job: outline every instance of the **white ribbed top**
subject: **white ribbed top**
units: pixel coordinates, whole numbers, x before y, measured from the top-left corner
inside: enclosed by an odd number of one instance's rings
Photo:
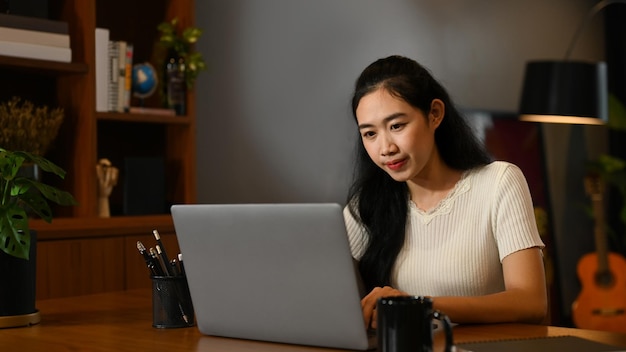
[[[532,247],[543,247],[536,225],[531,197],[525,177],[518,167],[508,162],[497,161],[485,166],[466,172],[450,193],[432,210],[425,212],[417,208],[413,202],[409,201],[410,215],[408,219],[405,244],[398,257],[392,273],[392,285],[398,289],[414,295],[443,296],[470,296],[483,295],[504,290],[501,260],[513,252]],[[362,226],[354,220],[347,208],[344,212],[352,254],[358,261],[364,253],[368,240]]]

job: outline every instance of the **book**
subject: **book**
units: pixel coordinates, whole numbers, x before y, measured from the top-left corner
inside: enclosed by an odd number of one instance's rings
[[[95,28],[95,54],[96,88],[96,112],[104,112],[108,111],[108,100],[109,98],[108,93],[109,71],[110,73],[108,52],[109,38],[109,30],[105,28]]]
[[[96,58],[96,65],[98,70],[102,72],[101,75],[103,83],[99,85],[97,79],[96,86],[97,84],[96,94],[100,96],[101,105],[97,105],[97,111],[102,112],[106,111],[113,112],[126,112],[129,110],[131,98],[133,45],[121,40],[117,41],[109,39],[109,31],[102,28],[96,28]],[[102,62],[101,66],[97,62]],[[98,60],[101,56],[102,60]]]
[[[117,92],[118,96],[117,101],[117,106],[115,111],[120,112],[124,112],[125,93],[126,79],[126,58],[127,42],[123,41],[118,41],[118,69],[117,71],[118,77],[117,81],[118,85]]]
[[[31,30],[64,34],[69,34],[69,27],[67,22],[40,18],[0,13],[0,26],[21,29]]]
[[[502,351],[513,352],[552,352],[556,351],[579,352],[600,352],[604,351],[609,352],[626,351],[626,349],[574,336],[566,336],[543,337],[531,338],[510,339],[489,341],[465,343],[458,343],[456,347],[458,352],[498,352]]]
[[[108,75],[109,80],[107,85],[108,95],[107,111],[116,112],[118,108],[119,91],[119,42],[110,40],[108,44],[108,66],[109,70]]]
[[[128,112],[135,114],[149,114],[154,115],[171,116],[175,116],[177,112],[173,109],[167,108],[158,108],[138,107],[130,107]]]
[[[0,55],[35,59],[62,62],[71,62],[72,58],[72,52],[70,48],[55,47],[53,46],[7,41],[0,39]]]
[[[131,102],[132,90],[132,74],[133,52],[133,48],[134,48],[132,43],[128,43],[126,49],[125,72],[125,77],[124,94],[123,105],[124,111],[129,111],[130,106]]]
[[[70,46],[70,38],[69,34],[64,34],[40,31],[21,29],[0,26],[0,38],[5,41],[20,42],[35,44],[69,48]]]

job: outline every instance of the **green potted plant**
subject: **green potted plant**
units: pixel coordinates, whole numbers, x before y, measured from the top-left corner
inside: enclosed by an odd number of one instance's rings
[[[53,173],[61,178],[65,177],[65,171],[47,159],[24,151],[10,151],[0,148],[0,249],[9,255],[28,260],[30,242],[29,219],[27,212],[29,210],[48,222],[52,222],[52,213],[47,200],[63,205],[75,205],[76,201],[71,194],[26,176],[19,176],[20,167],[26,163],[32,163],[36,165],[43,171]]]
[[[200,72],[206,69],[206,65],[200,52],[194,50],[194,46],[202,33],[201,29],[194,27],[188,27],[180,31],[178,18],[175,18],[170,21],[160,23],[157,28],[160,33],[159,42],[163,48],[167,51],[164,59],[162,77],[159,81],[163,82],[162,90],[164,105],[169,108],[174,109],[177,115],[185,115],[187,107],[187,91],[193,87],[194,83]]]
[[[159,43],[169,51],[168,56],[175,55],[183,60],[184,64],[184,78],[187,88],[192,88],[194,83],[200,72],[207,68],[206,64],[200,52],[195,51],[193,47],[198,40],[202,33],[202,29],[195,27],[188,27],[180,31],[178,18],[173,18],[172,20],[160,23],[157,28],[160,33]]]
[[[39,322],[39,315],[35,307],[35,287],[36,249],[33,234],[29,227],[29,213],[32,212],[48,222],[52,222],[52,214],[48,201],[54,202],[61,205],[72,205],[77,203],[71,194],[40,182],[33,178],[19,175],[20,168],[26,163],[36,164],[42,171],[48,172],[64,178],[65,171],[45,158],[23,151],[9,151],[0,147],[0,294],[0,327],[8,327],[35,324]]]
[[[47,150],[56,136],[63,117],[63,109],[50,109],[44,106],[36,106],[30,102],[15,97],[6,102],[0,103],[0,327],[23,326],[39,322],[39,313],[35,307],[36,233],[29,228],[29,216],[38,216],[50,223],[53,215],[48,201],[63,205],[72,205],[76,202],[71,194],[44,183],[35,175],[31,176],[23,170],[30,168],[49,173],[64,178],[65,171],[42,156]]]

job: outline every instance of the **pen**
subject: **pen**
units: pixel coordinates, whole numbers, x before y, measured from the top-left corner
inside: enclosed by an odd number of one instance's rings
[[[178,271],[177,259],[175,258],[171,260],[170,264],[170,268],[173,276],[179,276],[180,274],[179,269]]]
[[[188,325],[189,321],[188,317],[183,308],[181,303],[179,302],[178,304],[180,311],[182,317],[186,324],[187,323]]]
[[[171,270],[170,265],[165,256],[163,250],[160,245],[157,244],[155,247],[156,248],[157,258],[159,261],[160,265],[163,270],[163,274],[167,276],[172,276],[171,274]]]
[[[178,256],[178,262],[180,273],[183,276],[187,275],[186,274],[183,262],[183,258],[182,253],[179,253]]]
[[[186,275],[182,257],[182,253],[180,253],[177,255],[178,261],[178,267],[179,275],[185,277],[185,275]],[[181,305],[179,305],[180,310],[183,315],[183,319],[184,319],[186,323],[189,323],[187,315],[185,314]]]
[[[156,273],[154,265],[152,258],[148,253],[145,247],[141,241],[137,241],[137,248],[139,252],[143,257],[146,264],[152,275],[156,275]]]
[[[170,269],[168,263],[169,263],[169,259],[166,252],[163,244],[161,240],[159,232],[155,229],[154,228],[153,233],[157,243],[157,252],[159,247],[160,248],[160,252],[159,254],[162,258],[165,264],[164,265],[164,274],[169,275],[171,274]]]
[[[154,264],[155,271],[156,275],[161,276],[165,274],[162,268],[158,258],[157,253],[155,249],[151,247],[149,250],[149,253]]]

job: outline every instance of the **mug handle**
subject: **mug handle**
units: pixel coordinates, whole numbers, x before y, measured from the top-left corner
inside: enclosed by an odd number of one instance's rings
[[[433,318],[442,322],[443,324],[445,336],[445,347],[444,352],[452,352],[454,344],[453,342],[453,338],[452,325],[450,320],[447,315],[437,310],[433,311]]]

